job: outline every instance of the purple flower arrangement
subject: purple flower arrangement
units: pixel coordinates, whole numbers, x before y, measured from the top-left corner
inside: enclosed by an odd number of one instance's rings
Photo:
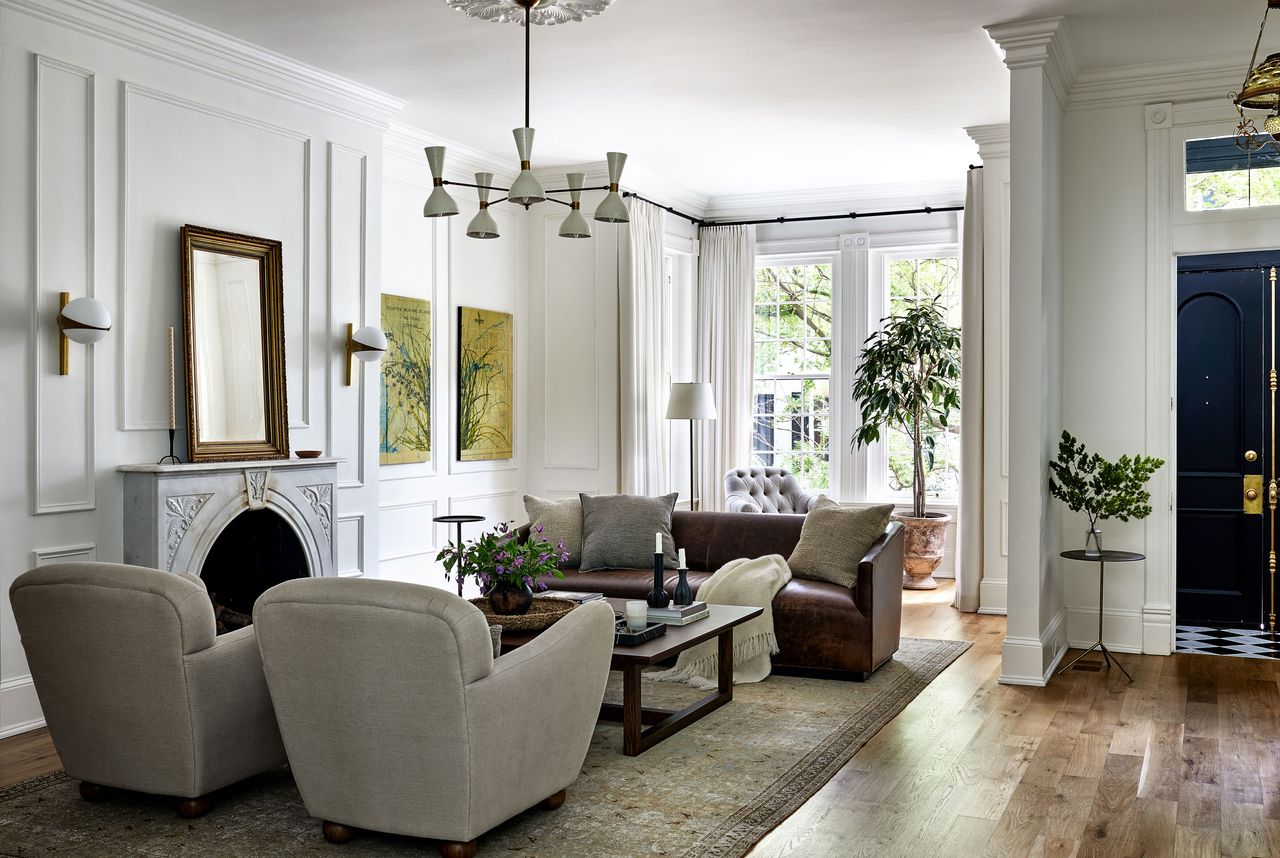
[[[503,523],[474,540],[457,545],[451,542],[438,553],[437,560],[444,564],[446,580],[457,580],[460,592],[464,578],[473,577],[486,594],[498,586],[520,589],[526,587],[534,591],[546,589],[542,576],[564,577],[557,564],[567,561],[569,555],[561,538],[554,547],[542,538],[543,528],[540,524],[532,528],[527,538],[522,542],[507,523]]]

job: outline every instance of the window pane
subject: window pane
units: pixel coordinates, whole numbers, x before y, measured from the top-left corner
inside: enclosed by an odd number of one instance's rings
[[[755,333],[757,341],[763,338],[778,338],[778,323],[777,304],[757,304],[755,308]]]
[[[780,346],[777,341],[756,341],[754,348],[755,375],[771,375],[778,373]]]
[[[1258,147],[1251,151],[1242,151],[1236,146],[1234,137],[1227,137],[1190,140],[1186,142],[1185,207],[1187,211],[1204,211],[1276,205],[1280,203],[1280,154],[1272,147],[1270,135],[1259,135],[1253,139]]]

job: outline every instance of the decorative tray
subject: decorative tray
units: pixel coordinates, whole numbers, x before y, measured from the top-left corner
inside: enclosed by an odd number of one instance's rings
[[[640,631],[631,631],[628,627],[625,619],[619,618],[615,624],[615,645],[624,646],[634,646],[665,634],[667,630],[667,624],[661,622],[651,623],[644,629]]]
[[[494,613],[486,596],[469,600],[483,612],[490,626],[499,625],[506,631],[540,631],[549,627],[579,605],[576,601],[552,597],[537,597],[524,615],[501,615]]]

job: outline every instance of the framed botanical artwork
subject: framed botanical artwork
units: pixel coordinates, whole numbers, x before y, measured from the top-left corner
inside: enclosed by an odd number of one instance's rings
[[[458,460],[463,461],[505,460],[513,458],[513,315],[506,313],[459,306],[458,325],[458,399],[457,408]]]
[[[384,294],[381,298],[381,321],[388,340],[387,351],[381,363],[381,385],[379,459],[381,465],[429,462],[432,454],[431,411],[431,303],[426,300]]]

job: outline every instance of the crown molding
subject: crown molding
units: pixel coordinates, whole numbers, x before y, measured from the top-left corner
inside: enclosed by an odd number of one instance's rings
[[[1239,57],[1218,57],[1193,59],[1086,70],[1080,74],[1071,92],[1067,105],[1070,110],[1104,109],[1115,107],[1140,106],[1155,102],[1211,100],[1217,98],[1226,101],[1227,94],[1240,88],[1244,75],[1244,66]]]
[[[1064,105],[1079,74],[1079,67],[1072,44],[1069,25],[1064,16],[990,25],[985,28],[991,38],[1003,51],[1005,64],[1011,70],[1042,67],[1060,102]]]
[[[404,108],[406,102],[379,90],[305,64],[133,0],[0,0],[0,8],[66,27],[125,48],[295,102],[382,129]]]
[[[489,172],[494,174],[495,182],[509,185],[516,177],[515,162],[497,158],[487,152],[441,136],[432,132],[399,122],[391,122],[383,136],[383,148],[385,154],[406,159],[420,166],[426,183],[429,188],[430,177],[423,151],[424,147],[438,145],[446,147],[444,167],[445,178],[455,181],[471,182],[475,172]]]
[[[964,131],[977,146],[979,156],[984,162],[996,158],[1010,158],[1010,127],[1008,123],[1002,124],[981,125],[965,127]]]
[[[749,219],[760,216],[781,216],[796,217],[901,208],[960,205],[964,202],[964,179],[954,181],[901,183],[839,188],[715,196],[710,199],[705,216],[709,219]]]

